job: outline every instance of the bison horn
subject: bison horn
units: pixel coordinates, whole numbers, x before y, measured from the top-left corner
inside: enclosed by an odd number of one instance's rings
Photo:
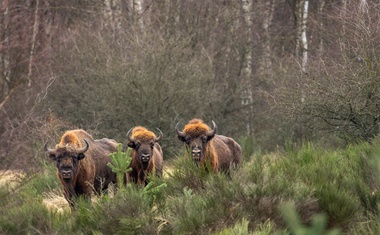
[[[44,146],[44,151],[46,152],[50,155],[56,155],[56,149],[51,149],[47,148],[48,142],[49,141],[47,141]]]
[[[178,127],[180,122],[179,121],[176,125],[175,130],[176,128],[176,132],[179,137],[185,137],[186,135],[186,133],[184,132],[179,131]]]
[[[134,128],[133,126],[129,131],[128,131],[126,136],[127,136],[129,142],[134,142],[134,141],[130,136],[130,134]]]
[[[213,125],[213,129],[211,130],[206,133],[206,136],[211,137],[215,135],[217,127],[214,121],[212,121]]]
[[[89,144],[86,139],[83,139],[86,145],[85,147],[78,149],[77,148],[77,153],[80,154],[81,154],[87,151],[89,147]]]
[[[155,140],[155,142],[158,142],[162,139],[163,135],[162,131],[158,128],[156,128],[160,133],[160,134]]]

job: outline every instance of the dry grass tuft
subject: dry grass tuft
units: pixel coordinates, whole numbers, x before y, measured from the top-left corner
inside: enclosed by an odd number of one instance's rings
[[[23,171],[7,170],[1,170],[0,173],[0,186],[4,186],[7,185],[13,188],[14,187],[18,185],[25,176],[25,173],[21,172]]]
[[[60,195],[56,192],[52,191],[53,192],[46,193],[43,200],[44,205],[50,210],[54,210],[58,212],[62,212],[65,210],[70,210],[70,207],[68,203],[64,197]]]

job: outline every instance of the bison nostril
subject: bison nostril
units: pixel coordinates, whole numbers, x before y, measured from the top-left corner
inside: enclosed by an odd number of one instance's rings
[[[201,150],[197,149],[196,150],[192,150],[192,154],[195,155],[195,154],[198,155],[201,153]]]
[[[62,177],[65,178],[70,178],[71,176],[71,170],[62,170],[61,173]]]
[[[142,154],[141,157],[143,162],[145,162],[149,161],[150,157],[150,154]]]

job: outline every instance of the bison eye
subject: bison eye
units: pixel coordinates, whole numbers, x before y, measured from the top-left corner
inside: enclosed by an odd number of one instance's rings
[[[152,149],[153,148],[154,148],[155,143],[154,142],[150,144]]]
[[[190,144],[190,138],[188,137],[185,138],[185,143],[188,144]]]
[[[207,141],[207,136],[204,136],[201,138],[203,143],[206,143]]]

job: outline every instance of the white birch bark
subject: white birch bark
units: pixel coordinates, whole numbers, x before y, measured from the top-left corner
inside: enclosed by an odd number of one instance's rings
[[[2,71],[0,83],[1,87],[0,88],[2,93],[0,96],[1,98],[6,97],[9,95],[9,84],[11,80],[10,60],[9,53],[10,44],[8,34],[9,36],[9,30],[8,28],[10,20],[9,9],[9,0],[4,0],[1,4],[2,9],[4,9],[3,18],[3,22],[1,22],[1,27],[2,33],[4,36],[4,38],[0,38],[4,41],[5,48],[6,48],[0,56],[0,71]]]
[[[117,40],[118,33],[121,29],[121,21],[122,10],[121,10],[123,6],[122,5],[124,2],[121,0],[105,0],[105,13],[107,21],[106,25],[110,25],[112,29],[114,35],[115,40]]]
[[[306,68],[308,60],[308,43],[306,29],[307,31],[307,20],[308,14],[309,0],[304,0],[302,8],[303,8],[302,21],[301,33],[302,51],[302,69],[303,73],[307,74],[307,68]]]
[[[262,41],[262,58],[260,62],[259,60],[259,67],[258,72],[260,76],[265,76],[265,74],[270,73],[272,64],[271,63],[271,54],[269,29],[272,22],[273,17],[274,7],[275,5],[273,0],[264,0],[265,2],[265,6],[262,27],[263,32]]]
[[[319,25],[320,29],[319,32],[321,32],[322,32],[324,28],[324,24],[323,19],[324,21],[323,14],[325,4],[325,0],[320,0],[318,9],[319,21]],[[318,53],[320,58],[323,55],[324,51],[324,42],[323,35],[320,34],[322,33],[319,33],[319,42]]]
[[[133,20],[134,16],[134,0],[127,0],[127,3],[126,3],[128,11],[128,18],[129,20]]]
[[[359,8],[362,14],[363,13],[368,13],[368,4],[367,0],[360,0],[359,7]]]
[[[244,20],[247,27],[246,30],[246,35],[245,35],[247,39],[246,52],[243,59],[243,63],[242,74],[243,78],[247,85],[246,89],[242,92],[242,105],[247,107],[247,112],[248,112],[246,124],[247,132],[248,137],[252,132],[250,122],[252,114],[252,107],[251,105],[253,101],[251,84],[252,66],[252,26],[253,24],[251,15],[252,13],[252,0],[242,0],[242,8],[244,16]]]
[[[137,18],[137,20],[139,27],[141,31],[141,32],[145,32],[145,29],[143,17],[143,0],[134,0],[134,7]]]
[[[1,89],[0,91],[4,94],[0,94],[0,109],[2,109],[5,104],[9,99],[13,93],[15,89],[15,87],[14,86],[11,90],[9,86],[11,79],[10,58],[9,53],[10,43],[8,35],[9,35],[8,28],[10,20],[9,9],[9,1],[7,0],[3,0],[5,1],[0,4],[3,4],[2,7],[4,7],[4,20],[2,23],[2,28],[1,28],[4,32],[5,37],[3,38],[5,46],[7,49],[4,50],[4,54],[0,54],[1,64],[1,68],[3,71],[1,75]]]
[[[244,64],[242,73],[245,78],[249,79],[252,73],[252,68],[251,70],[252,62],[252,26],[253,24],[251,16],[252,10],[252,0],[242,0],[243,14],[244,12],[244,19],[247,26],[246,30],[247,44],[246,48],[246,52],[244,56],[244,60],[243,64]]]
[[[35,48],[36,40],[37,35],[39,26],[39,18],[38,14],[39,10],[39,0],[36,0],[36,4],[34,14],[34,19],[33,32],[31,42],[31,46],[29,56],[28,75],[27,74],[28,86],[31,86],[32,78],[31,80],[32,73],[32,69],[34,61]]]
[[[345,21],[346,23],[347,9],[347,1],[349,0],[342,0],[342,8],[340,14],[340,18],[344,20],[341,20],[342,24],[342,38],[345,38],[346,32],[346,25]]]
[[[295,53],[297,57],[300,55],[301,42],[302,26],[302,8],[304,1],[305,0],[295,0],[295,4],[296,20],[297,20],[296,23],[297,30],[296,35],[297,33],[296,40]]]

